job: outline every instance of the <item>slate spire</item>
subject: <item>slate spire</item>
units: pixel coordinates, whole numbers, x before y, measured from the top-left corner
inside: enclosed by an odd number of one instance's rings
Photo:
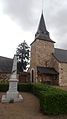
[[[43,32],[43,34],[46,30],[46,27],[44,19],[43,12],[42,12],[40,21],[38,29],[37,33],[38,32]]]
[[[45,22],[43,14],[43,12],[42,12],[39,24],[38,29],[35,35],[35,39],[46,40],[50,42],[55,42],[51,40],[49,34],[49,33],[46,28]]]

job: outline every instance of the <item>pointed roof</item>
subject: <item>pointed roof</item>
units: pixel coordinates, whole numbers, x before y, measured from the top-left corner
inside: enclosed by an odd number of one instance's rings
[[[37,32],[39,32],[39,31],[44,33],[46,31],[46,27],[43,14],[42,12],[40,21],[39,26]]]
[[[40,20],[38,29],[35,35],[35,40],[38,39],[42,40],[46,40],[50,42],[55,42],[51,40],[49,34],[49,33],[46,28],[45,22],[43,14],[43,12],[42,12]]]

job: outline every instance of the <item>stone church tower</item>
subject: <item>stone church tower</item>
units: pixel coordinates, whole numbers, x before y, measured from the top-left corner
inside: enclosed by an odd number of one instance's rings
[[[41,15],[39,26],[37,31],[35,35],[35,39],[31,44],[31,56],[30,67],[31,79],[32,83],[33,81],[36,82],[40,82],[44,80],[46,79],[44,78],[46,77],[47,80],[47,77],[46,76],[49,76],[47,75],[43,75],[45,74],[41,72],[45,71],[43,70],[44,68],[46,72],[46,70],[50,70],[51,69],[47,67],[52,67],[50,65],[52,54],[54,51],[54,44],[55,42],[50,39],[50,36],[48,31],[47,31],[44,18],[43,13]],[[41,70],[40,73],[38,73],[39,71],[37,70]]]

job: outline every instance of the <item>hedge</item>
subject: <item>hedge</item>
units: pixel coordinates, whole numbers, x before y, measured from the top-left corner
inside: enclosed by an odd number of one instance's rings
[[[21,92],[31,92],[31,84],[29,83],[25,83],[21,84],[22,83],[18,84],[18,91]]]
[[[24,83],[22,84],[18,84],[18,91],[23,92],[30,92],[31,88],[31,84],[29,83]],[[0,85],[0,92],[4,92],[8,91],[9,87],[9,84],[7,82],[6,84],[2,83]]]
[[[67,114],[67,91],[64,91],[60,89],[52,87],[52,86],[41,84],[34,84],[26,83],[28,84],[24,83],[26,84],[18,84],[18,91],[23,92],[30,92],[37,96],[39,98],[40,102],[40,107],[41,111],[45,114],[54,114],[52,115],[61,114]],[[9,84],[0,84],[0,92],[6,92],[8,90]]]
[[[45,94],[44,90],[43,92],[40,92],[40,107],[43,113],[46,114],[54,114],[54,115],[58,114],[62,114],[67,113],[67,95],[65,92],[64,94],[52,93]]]
[[[8,90],[9,86],[9,84],[7,82],[6,84],[2,83],[0,85],[0,92],[6,92]]]
[[[51,114],[55,115],[58,114],[62,114],[67,113],[67,92],[60,89],[55,88],[47,85],[37,84],[32,84],[32,93],[34,94],[39,98],[40,102],[40,107],[41,111],[45,114]]]

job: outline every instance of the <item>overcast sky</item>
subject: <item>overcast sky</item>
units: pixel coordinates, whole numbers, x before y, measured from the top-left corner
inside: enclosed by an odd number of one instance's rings
[[[18,45],[19,44],[25,40],[28,44],[28,45],[34,40],[36,31],[37,31],[38,26],[40,18],[42,11],[42,0],[0,0],[0,56],[10,57],[12,58],[16,51],[16,49]],[[67,49],[67,0],[43,0],[43,11],[46,24],[47,29],[50,33],[50,35],[51,39],[55,41],[55,47]]]

